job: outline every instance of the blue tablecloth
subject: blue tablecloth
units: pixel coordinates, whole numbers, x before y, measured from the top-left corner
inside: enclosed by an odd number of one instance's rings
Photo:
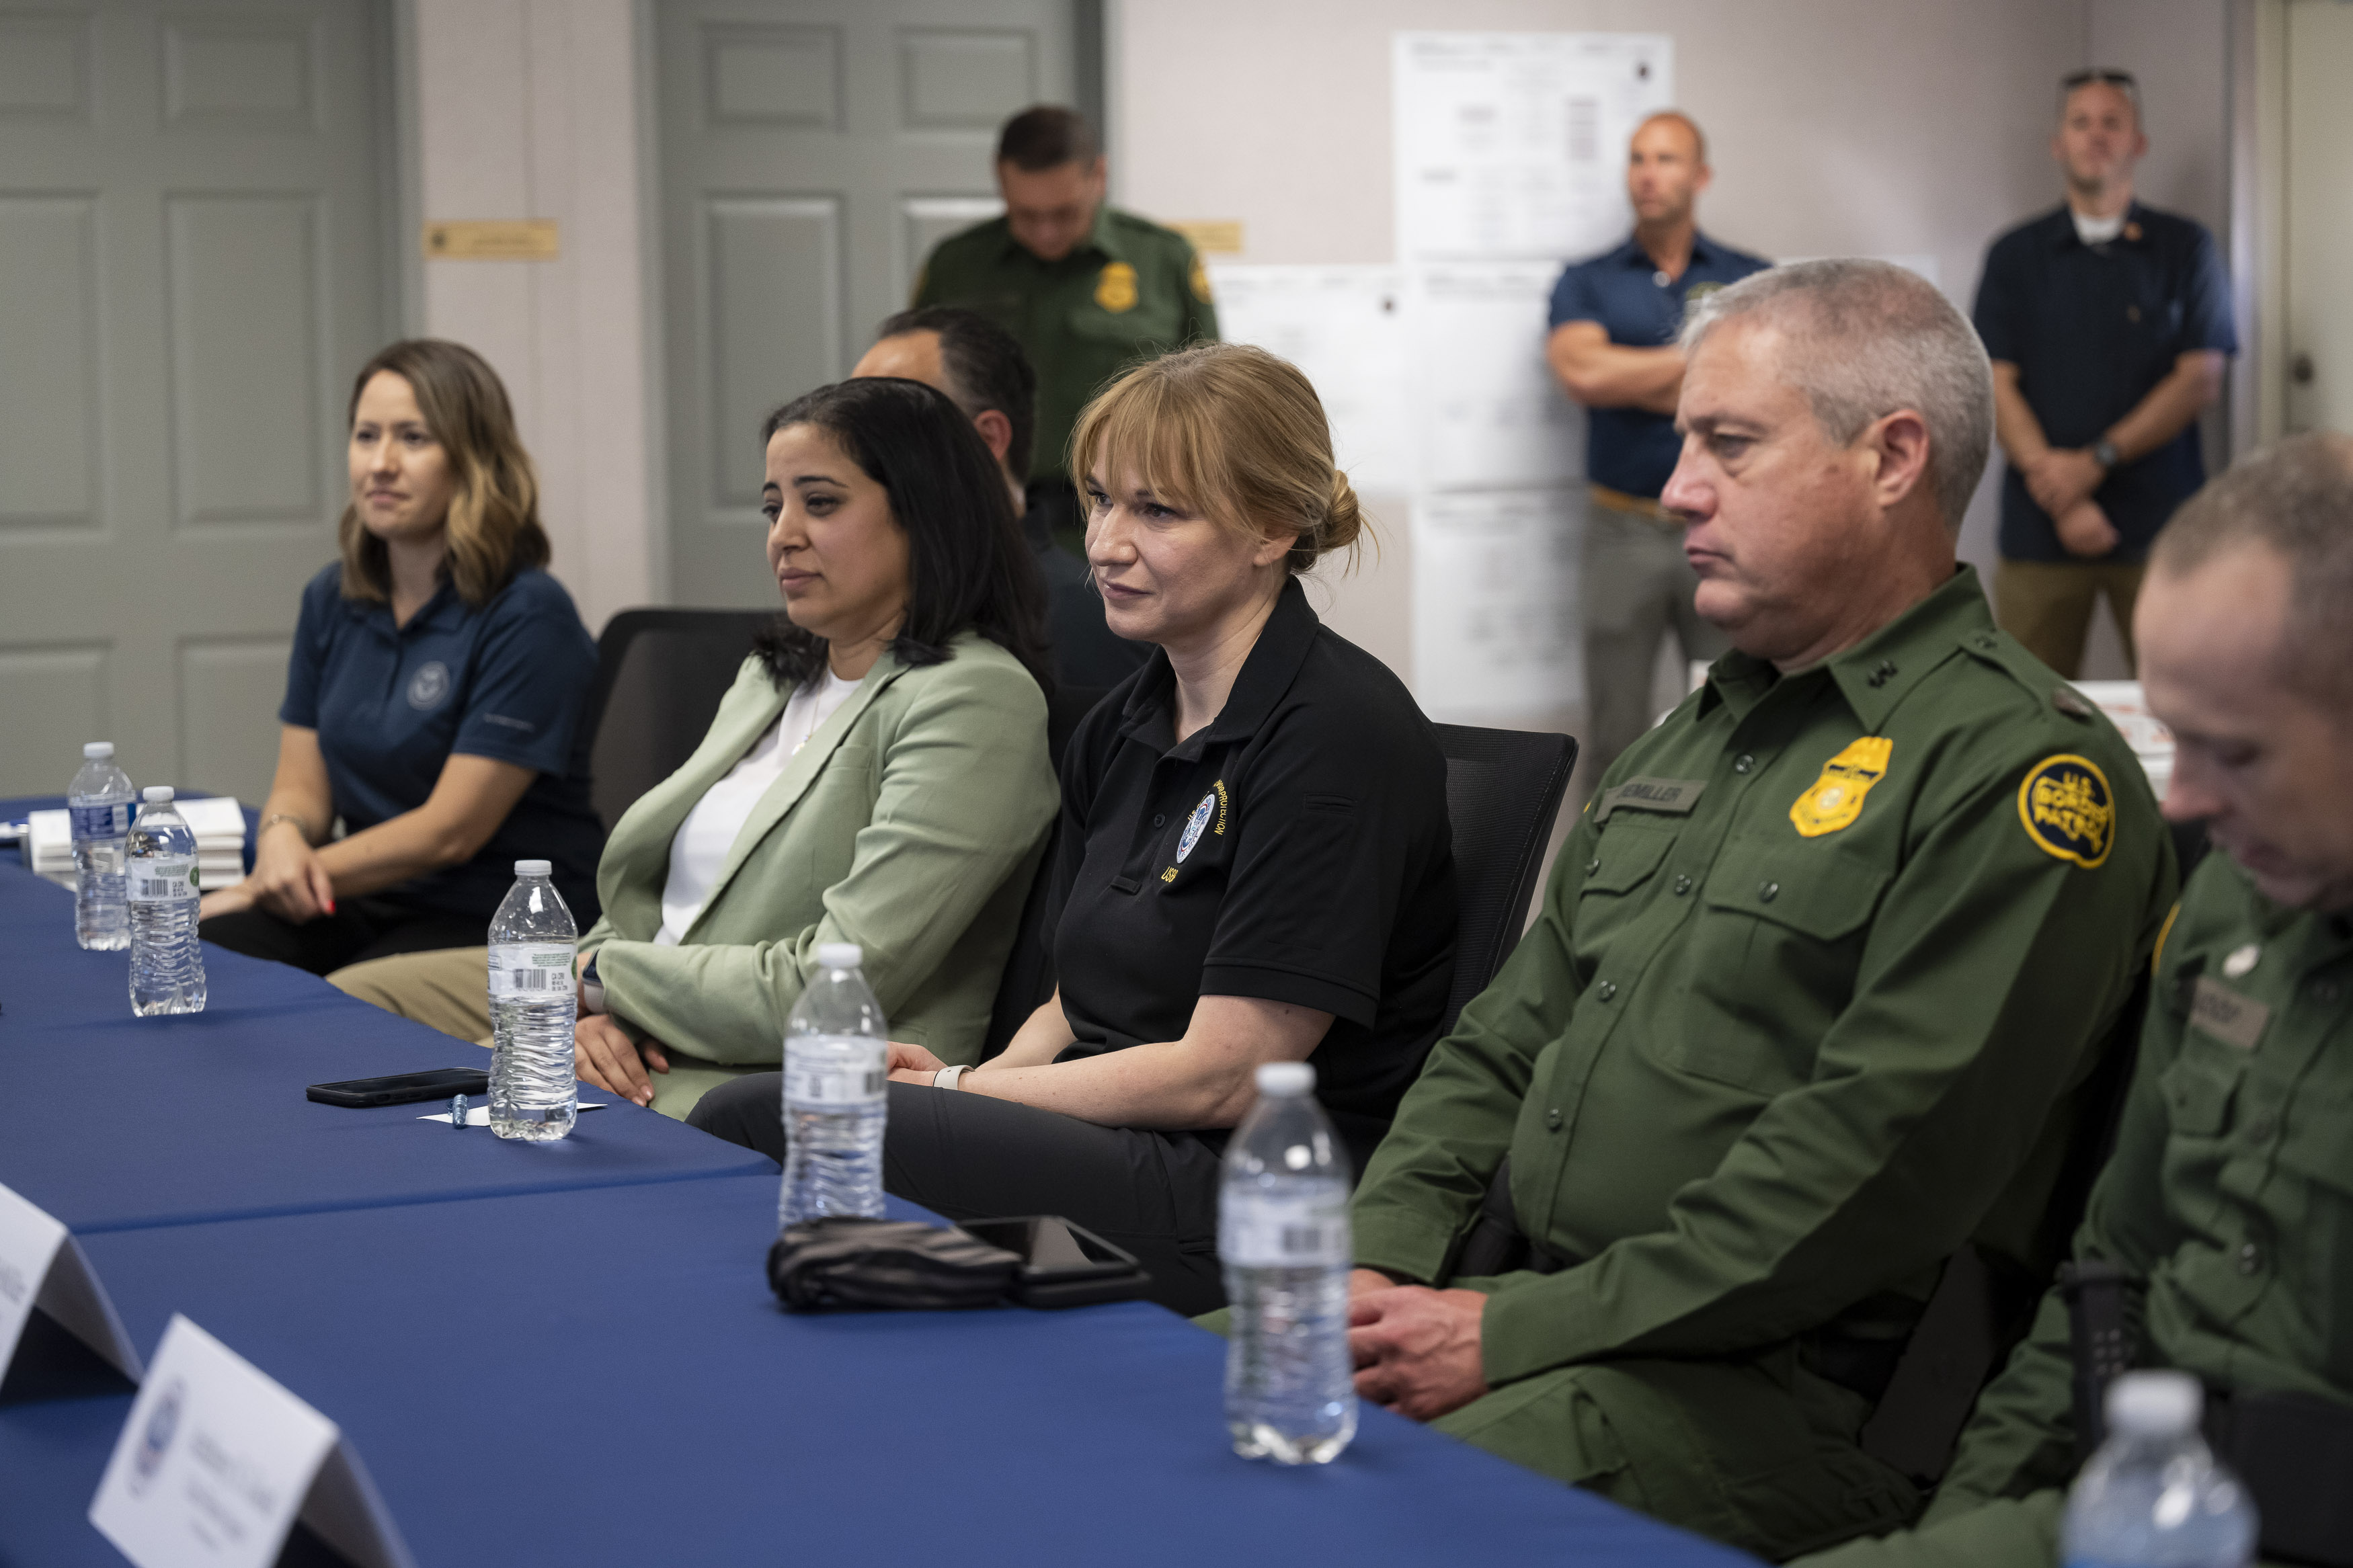
[[[421,1564],[859,1563],[1059,1564],[1565,1563],[1698,1568],[1746,1561],[1375,1409],[1333,1467],[1289,1471],[1233,1458],[1221,1425],[1222,1342],[1144,1303],[1071,1310],[791,1317],[776,1309],[761,1265],[774,1226],[775,1182],[749,1177],[114,1233],[85,1244],[135,1342],[151,1350],[173,1310],[183,1311],[343,1427]],[[129,1401],[121,1396],[0,1408],[0,1561],[55,1567],[118,1561],[81,1517]]]
[[[307,1102],[302,1089],[313,1082],[449,1067],[487,1067],[488,1052],[362,1004],[303,972],[205,946],[209,1003],[201,1015],[139,1019],[129,1012],[126,953],[82,952],[72,936],[69,893],[5,863],[0,869],[0,1180],[79,1234],[257,1215],[776,1171],[773,1162],[625,1102],[583,1116],[573,1137],[551,1145],[525,1145],[417,1121],[432,1104],[353,1110]]]

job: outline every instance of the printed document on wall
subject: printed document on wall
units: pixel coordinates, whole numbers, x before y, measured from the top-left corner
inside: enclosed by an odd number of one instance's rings
[[[1397,258],[1402,263],[1462,260],[1539,259],[1558,266],[1621,240],[1631,221],[1624,190],[1625,147],[1641,116],[1672,103],[1672,39],[1665,35],[1551,33],[1401,32],[1393,38]]]
[[[1418,414],[1422,485],[1429,490],[1524,489],[1580,482],[1583,474],[1585,416],[1560,390],[1545,358],[1546,302],[1557,268],[1547,263],[1438,264],[1416,269],[1411,311],[1413,403]]]
[[[1407,493],[1415,486],[1413,424],[1408,414],[1407,288],[1404,275],[1395,267],[1351,265],[1263,265],[1213,263],[1208,267],[1224,340],[1260,346],[1299,367],[1315,389],[1331,427],[1335,460],[1359,493]]]
[[[1549,712],[1580,698],[1583,679],[1576,609],[1583,499],[1576,490],[1550,489],[1427,495],[1417,500],[1412,512],[1414,690],[1422,707],[1442,720]]]

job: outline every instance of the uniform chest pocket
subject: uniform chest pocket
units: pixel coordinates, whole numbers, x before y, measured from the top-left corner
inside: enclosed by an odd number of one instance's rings
[[[1125,346],[1147,342],[1175,346],[1181,321],[1179,314],[1167,301],[1142,300],[1124,310],[1113,311],[1092,298],[1071,310],[1068,319],[1071,331],[1077,338],[1092,342]]]
[[[2159,1077],[2158,1087],[2165,1104],[2168,1126],[2175,1134],[2195,1140],[2218,1139],[2229,1131],[2235,1097],[2246,1068],[2242,1061],[2218,1060],[2208,1048],[2192,1044]]]

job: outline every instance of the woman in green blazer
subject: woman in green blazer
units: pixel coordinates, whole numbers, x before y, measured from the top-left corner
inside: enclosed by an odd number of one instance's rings
[[[855,942],[896,1040],[920,1043],[946,1061],[976,1061],[997,987],[1059,796],[1046,743],[1041,590],[992,458],[970,424],[944,395],[915,382],[869,377],[820,389],[776,411],[766,423],[766,553],[786,612],[747,660],[702,744],[681,769],[634,803],[612,830],[596,875],[604,915],[581,941],[577,1071],[585,1081],[681,1118],[710,1087],[779,1062],[784,1026],[823,942]],[[488,1033],[481,949],[364,964],[334,977],[347,991],[437,1024],[461,985]]]

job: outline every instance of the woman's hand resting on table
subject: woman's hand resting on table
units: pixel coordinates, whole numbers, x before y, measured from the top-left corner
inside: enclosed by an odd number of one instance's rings
[[[608,1014],[579,1017],[575,1026],[575,1076],[582,1081],[619,1095],[640,1106],[649,1106],[655,1091],[647,1069],[665,1074],[670,1070],[664,1047],[651,1038],[634,1044],[626,1032]]]

